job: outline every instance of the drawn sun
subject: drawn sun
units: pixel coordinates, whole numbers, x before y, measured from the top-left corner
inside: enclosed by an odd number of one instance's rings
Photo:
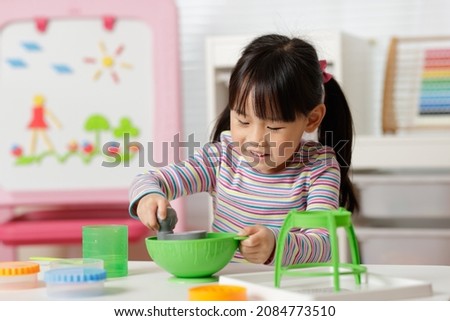
[[[131,69],[132,65],[125,62],[121,62],[117,61],[120,56],[124,50],[124,45],[119,45],[115,50],[113,54],[109,54],[104,43],[100,41],[99,45],[102,56],[101,59],[99,59],[88,57],[84,59],[84,62],[90,64],[100,64],[100,68],[96,70],[93,76],[93,80],[98,80],[102,75],[104,73],[110,73],[111,77],[115,83],[119,83],[119,76],[117,72],[118,67],[126,69]]]

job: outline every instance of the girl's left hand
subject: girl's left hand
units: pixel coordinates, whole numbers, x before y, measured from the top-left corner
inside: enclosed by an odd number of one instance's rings
[[[275,245],[275,237],[272,231],[265,227],[260,225],[258,225],[245,227],[238,235],[245,236],[249,236],[249,238],[240,242],[240,251],[246,260],[252,263],[265,263],[274,251]]]

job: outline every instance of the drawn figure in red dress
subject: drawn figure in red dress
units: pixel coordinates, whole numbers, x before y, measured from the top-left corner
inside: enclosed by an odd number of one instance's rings
[[[46,121],[47,116],[58,128],[62,128],[61,124],[57,118],[45,107],[45,98],[41,95],[36,95],[33,99],[32,118],[28,126],[32,133],[31,140],[30,151],[31,155],[35,153],[38,139],[38,135],[42,137],[44,142],[47,146],[50,151],[54,151],[54,147],[52,143],[47,134],[48,125]]]

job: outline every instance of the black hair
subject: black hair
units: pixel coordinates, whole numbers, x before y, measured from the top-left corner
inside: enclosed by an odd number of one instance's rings
[[[341,172],[340,196],[339,205],[351,211],[358,208],[358,204],[353,185],[349,177],[353,140],[353,123],[351,113],[345,96],[337,82],[332,77],[327,83],[323,84],[323,75],[315,48],[307,42],[298,38],[291,38],[281,35],[271,34],[258,37],[245,47],[241,56],[233,70],[230,78],[228,104],[218,118],[211,136],[211,142],[219,142],[221,132],[230,129],[230,109],[244,115],[248,96],[253,94],[255,115],[259,118],[280,121],[291,122],[301,115],[307,116],[317,105],[324,103],[326,107],[326,113],[319,128],[318,137],[321,145],[334,145]]]

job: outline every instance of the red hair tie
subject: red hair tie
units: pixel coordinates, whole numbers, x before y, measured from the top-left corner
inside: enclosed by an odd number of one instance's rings
[[[330,73],[326,72],[327,62],[326,60],[319,60],[320,68],[322,72],[323,78],[323,83],[327,83],[332,77],[332,75]]]

